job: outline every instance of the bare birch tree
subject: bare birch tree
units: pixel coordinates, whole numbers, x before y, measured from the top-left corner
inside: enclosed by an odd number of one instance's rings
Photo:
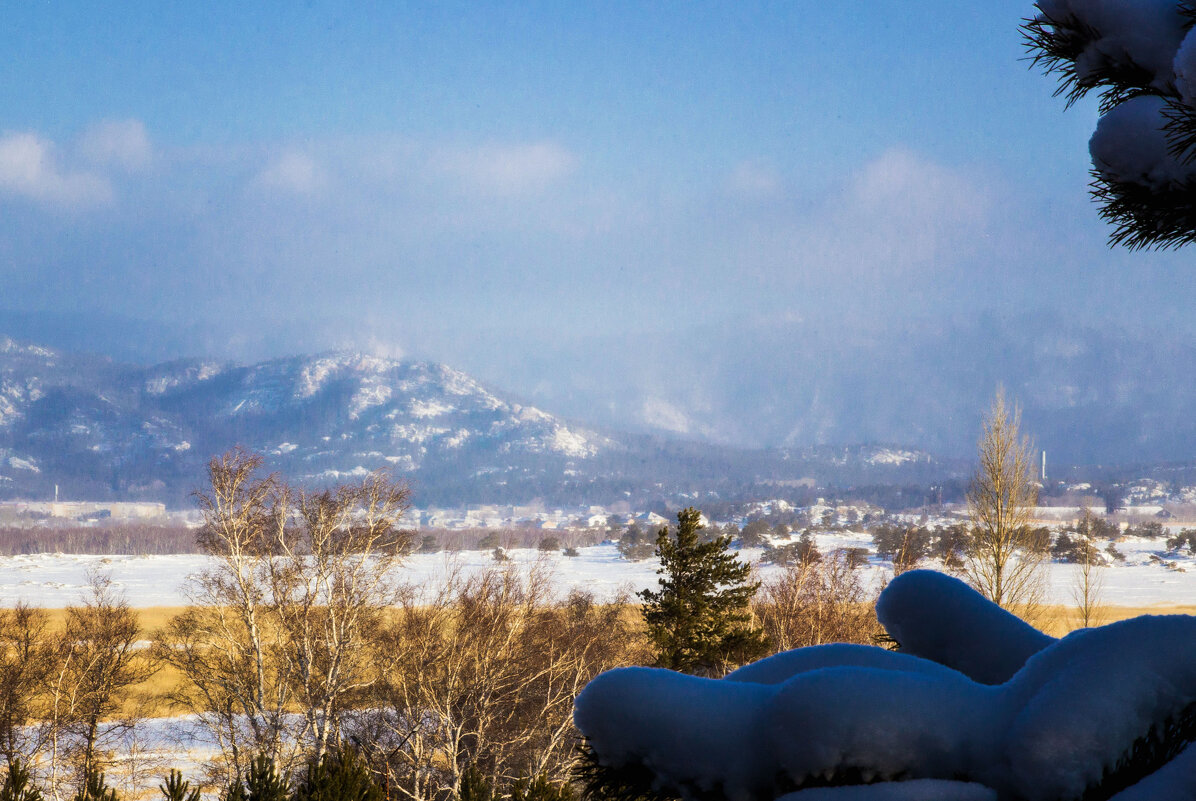
[[[1100,624],[1103,613],[1101,599],[1104,581],[1101,570],[1104,564],[1104,558],[1094,545],[1094,519],[1091,509],[1085,506],[1076,525],[1077,533],[1081,538],[1082,547],[1077,567],[1076,582],[1072,592],[1081,626],[1086,628]]]
[[[205,520],[198,540],[215,565],[190,581],[191,607],[170,622],[159,638],[155,654],[182,673],[184,680],[171,696],[179,707],[193,713],[224,753],[223,782],[244,775],[257,755],[264,754],[283,771],[294,767],[301,757],[318,757],[339,740],[342,713],[373,681],[373,633],[396,596],[393,570],[406,545],[406,536],[395,525],[407,507],[408,487],[381,472],[368,476],[361,484],[312,493],[294,489],[275,475],[261,476],[262,457],[236,449],[209,463],[210,491],[196,494]]]
[[[385,611],[398,600],[394,570],[411,542],[408,534],[396,528],[396,523],[408,506],[408,488],[377,472],[358,485],[311,493],[295,493],[294,524],[276,528],[276,555],[271,561],[271,592],[279,626],[285,636],[284,667],[294,686],[294,704],[304,715],[303,741],[310,746],[311,758],[318,761],[340,738],[340,722],[344,711],[378,680],[370,648],[375,647]]]
[[[1034,480],[1032,451],[1029,439],[1020,433],[1020,407],[1007,403],[1003,388],[999,386],[992,405],[984,421],[978,451],[978,465],[967,494],[967,502],[972,525],[971,540],[965,559],[965,572],[973,587],[1002,608],[1015,608],[1024,613],[1040,604],[1045,589],[1042,567],[1045,554],[1032,534],[1031,523],[1033,509],[1037,501],[1037,485]]]
[[[244,774],[256,754],[266,754],[277,763],[285,760],[287,716],[291,685],[281,669],[282,633],[271,623],[272,601],[269,596],[272,529],[286,524],[277,516],[279,496],[283,492],[276,476],[259,476],[263,458],[237,448],[209,462],[209,491],[195,493],[204,522],[197,539],[214,566],[190,578],[188,592],[191,604],[185,612],[171,620],[156,640],[156,656],[179,671],[184,679],[169,696],[179,709],[196,715],[199,725],[208,731],[224,756],[224,783]]]

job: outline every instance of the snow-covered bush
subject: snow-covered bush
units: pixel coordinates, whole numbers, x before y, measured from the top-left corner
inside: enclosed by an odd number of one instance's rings
[[[652,668],[623,668],[599,675],[576,699],[575,721],[591,749],[584,775],[591,793],[597,797],[813,801],[817,799],[1020,799],[1024,801],[1196,798],[1196,749],[1184,750],[1196,735],[1196,617],[1147,616],[1076,632],[1058,641],[1034,630],[950,577],[918,569],[899,576],[881,596],[878,613],[903,652],[858,645],[825,645],[781,653],[734,671],[723,679],[705,679]]]

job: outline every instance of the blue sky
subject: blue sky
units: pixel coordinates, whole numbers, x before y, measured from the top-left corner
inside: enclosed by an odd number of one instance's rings
[[[66,315],[82,332],[88,320],[146,320],[184,334],[161,349],[247,358],[346,345],[446,360],[499,382],[519,374],[522,352],[610,333],[678,331],[701,323],[834,317],[897,331],[910,316],[1008,314],[1028,309],[1129,323],[1191,327],[1190,255],[1112,252],[1085,190],[1095,106],[1081,103],[1065,113],[1049,79],[1027,69],[1017,27],[1030,2],[923,2],[278,4],[8,4],[0,34],[0,275],[3,309]]]

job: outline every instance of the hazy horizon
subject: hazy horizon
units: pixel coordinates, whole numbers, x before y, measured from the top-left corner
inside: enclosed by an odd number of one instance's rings
[[[14,7],[0,38],[10,57],[9,78],[0,88],[0,317],[15,335],[147,361],[192,355],[242,361],[343,347],[441,361],[571,414],[621,420],[602,392],[587,401],[585,388],[627,382],[620,404],[649,403],[668,366],[720,363],[717,380],[758,384],[760,366],[790,362],[809,328],[856,330],[894,346],[940,319],[966,326],[983,317],[1013,328],[1027,315],[1069,326],[1111,326],[1132,340],[1191,338],[1196,285],[1186,276],[1190,252],[1130,253],[1105,247],[1107,232],[1088,197],[1088,140],[1096,115],[1095,100],[1065,110],[1048,80],[1026,64],[1018,26],[1033,4],[927,1],[890,6],[856,2],[822,6],[769,3],[385,6],[347,11],[327,2],[273,11],[218,3],[196,8]],[[777,371],[768,395],[801,394],[796,368]],[[959,377],[972,397],[990,396],[994,376]],[[928,350],[916,368],[934,373],[935,355]],[[701,417],[703,398],[677,413]]]

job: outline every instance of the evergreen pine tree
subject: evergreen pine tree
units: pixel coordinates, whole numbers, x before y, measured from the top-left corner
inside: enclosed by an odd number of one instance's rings
[[[93,767],[86,775],[84,781],[73,798],[73,801],[118,801],[118,797],[114,789],[109,788],[106,783],[105,774]]]
[[[383,801],[383,795],[368,767],[354,749],[347,746],[328,751],[320,761],[311,763],[303,780],[296,789],[292,801]]]
[[[760,585],[750,581],[750,566],[741,562],[730,549],[730,536],[721,536],[707,542],[701,541],[697,532],[702,528],[699,511],[691,507],[678,513],[677,536],[671,536],[668,527],[662,527],[656,539],[656,553],[661,562],[659,591],[645,590],[638,594],[645,601],[642,610],[650,638],[657,650],[657,666],[698,674],[719,675],[731,666],[750,661],[766,653],[767,644],[762,631],[750,627],[748,604]]]
[[[288,801],[288,780],[286,776],[279,776],[273,761],[266,754],[260,754],[253,761],[245,781],[244,794],[245,801]]]
[[[248,801],[243,783],[239,778],[235,778],[226,788],[224,792],[220,797],[221,801]]]
[[[31,783],[31,777],[29,772],[18,758],[9,765],[8,772],[0,789],[0,801],[43,801],[43,796],[40,790]]]
[[[200,787],[190,787],[190,782],[183,779],[181,772],[176,769],[171,769],[163,784],[159,784],[159,789],[166,801],[200,801],[201,795]]]
[[[471,764],[461,775],[457,795],[458,801],[494,801],[494,789],[491,782],[485,777],[477,767]]]

